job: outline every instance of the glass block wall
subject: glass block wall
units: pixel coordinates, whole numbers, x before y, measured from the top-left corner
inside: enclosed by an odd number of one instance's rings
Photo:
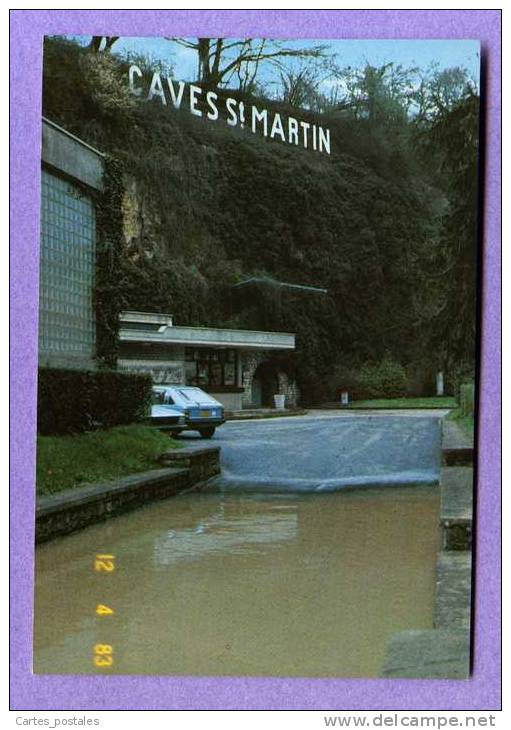
[[[77,186],[44,170],[42,174],[42,201],[41,224],[39,340],[40,363],[51,365],[81,365],[93,358],[95,351],[95,321],[92,303],[92,296],[95,267],[96,228],[94,202]]]

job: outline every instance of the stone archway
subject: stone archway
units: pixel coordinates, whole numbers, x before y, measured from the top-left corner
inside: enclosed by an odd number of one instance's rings
[[[266,361],[259,364],[255,371],[252,379],[251,392],[251,399],[254,406],[258,408],[269,408],[274,406],[273,396],[279,392],[279,372],[276,366]]]
[[[267,352],[254,352],[246,355],[243,364],[243,385],[244,389],[243,402],[243,407],[248,408],[274,407],[273,396],[277,393],[286,394],[286,407],[297,407],[299,399],[299,390],[294,379],[283,369],[282,365],[272,359],[272,354]]]

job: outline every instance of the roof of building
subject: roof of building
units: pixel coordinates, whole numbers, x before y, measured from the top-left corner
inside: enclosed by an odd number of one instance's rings
[[[53,128],[62,134],[68,137],[73,140],[77,143],[93,152],[100,157],[105,158],[106,154],[100,151],[96,148],[86,142],[82,139],[78,137],[53,121],[46,117],[42,116],[43,123]]]
[[[193,327],[173,326],[171,316],[156,313],[136,312],[122,312],[120,316],[120,328],[119,337],[121,342],[135,342],[149,344],[159,344],[163,345],[178,344],[192,347],[196,346],[223,347],[244,349],[279,350],[290,350],[295,349],[295,333],[204,327]],[[152,325],[151,329],[146,328]]]
[[[42,145],[41,154],[42,162],[52,170],[56,171],[94,190],[102,191],[104,187],[103,179],[105,160],[105,155],[90,145],[53,122],[43,117],[42,124]]]

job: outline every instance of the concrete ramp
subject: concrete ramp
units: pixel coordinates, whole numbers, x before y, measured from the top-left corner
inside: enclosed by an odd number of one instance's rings
[[[209,488],[225,491],[298,492],[327,492],[360,487],[416,485],[436,485],[439,476],[441,435],[440,418],[433,416],[409,418],[392,415],[375,417],[368,415],[350,418],[345,416],[308,416],[267,421],[235,422],[226,423],[215,435],[214,444],[221,446],[222,474],[210,483]]]

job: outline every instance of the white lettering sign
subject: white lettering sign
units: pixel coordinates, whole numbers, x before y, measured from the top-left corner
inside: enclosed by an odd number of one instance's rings
[[[137,65],[131,65],[128,74],[129,88],[132,94],[146,101],[153,101],[179,110],[185,102],[185,89],[188,88],[187,103],[190,114],[212,121],[223,120],[228,126],[245,128],[245,122],[253,134],[258,133],[270,139],[322,153],[331,154],[331,145],[330,130],[309,121],[299,120],[290,116],[286,118],[281,113],[250,105],[245,109],[245,103],[234,98],[220,98],[216,92],[210,91],[205,92],[200,86],[190,84],[167,77],[163,79],[159,71],[153,73],[149,84],[144,84],[143,73]]]

